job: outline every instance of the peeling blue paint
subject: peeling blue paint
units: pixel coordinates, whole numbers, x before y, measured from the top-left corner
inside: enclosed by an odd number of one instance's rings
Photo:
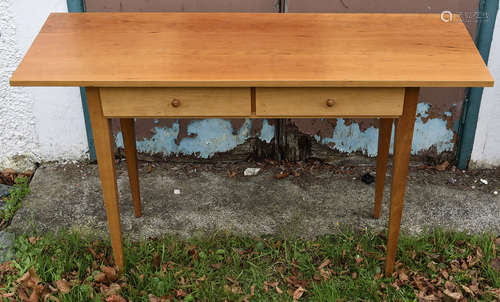
[[[145,139],[137,142],[137,148],[139,152],[150,153],[162,153],[166,155],[194,155],[201,158],[208,158],[219,152],[226,152],[243,143],[251,137],[252,119],[247,119],[235,135],[230,121],[222,119],[205,119],[194,121],[188,125],[187,133],[193,137],[183,137],[179,144],[175,144],[179,133],[179,124],[177,120],[171,127],[155,127],[155,134],[149,139]],[[430,104],[422,102],[417,105],[417,114],[412,147],[412,155],[435,147],[438,153],[453,150],[454,144],[453,140],[454,134],[453,130],[447,128],[447,120],[439,118],[429,118]],[[346,124],[344,119],[338,118],[332,137],[321,137],[315,134],[316,141],[325,144],[333,144],[332,148],[344,153],[361,152],[369,156],[376,156],[378,144],[378,129],[372,126],[366,130],[362,131],[357,123]],[[264,119],[261,131],[258,137],[263,141],[270,143],[274,137],[276,127],[270,124]],[[123,147],[123,141],[121,131],[116,137],[116,143],[118,147]],[[444,112],[444,116],[450,117],[452,112]],[[391,146],[392,151],[394,137],[391,137]]]
[[[177,145],[175,141],[179,133],[179,125],[178,121],[174,122],[171,127],[155,127],[155,134],[149,139],[145,139],[137,142],[137,151],[147,153],[162,153],[166,155],[195,155],[202,158],[208,158],[219,152],[226,152],[245,142],[250,136],[252,121],[247,118],[244,123],[237,133],[233,135],[233,129],[230,121],[222,119],[205,119],[192,122],[188,126],[187,133],[194,137],[184,137]],[[274,127],[264,120],[262,130],[258,138],[269,143],[274,136]],[[116,145],[123,148],[123,138],[120,131],[115,138]]]
[[[414,132],[412,148],[412,154],[417,154],[434,146],[436,147],[438,153],[445,151],[452,151],[454,146],[453,139],[453,131],[447,128],[447,121],[439,118],[428,119],[431,105],[423,102],[418,104],[417,109],[417,115]],[[339,118],[332,137],[326,137],[322,138],[316,135],[314,139],[324,144],[334,143],[333,148],[341,152],[350,153],[359,151],[369,156],[376,156],[378,144],[378,130],[372,126],[364,131],[361,131],[357,123],[346,125],[344,119]],[[394,131],[394,125],[391,140],[391,150],[393,149]],[[427,119],[424,124],[423,118]]]
[[[270,125],[267,120],[264,120],[260,135],[259,136],[260,139],[265,142],[270,143],[273,138],[274,138],[275,134],[275,127],[274,125]]]

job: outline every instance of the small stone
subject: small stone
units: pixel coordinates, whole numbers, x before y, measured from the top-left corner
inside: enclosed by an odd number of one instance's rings
[[[244,172],[244,176],[254,176],[258,174],[261,169],[262,168],[246,168]]]
[[[480,182],[486,185],[488,184],[488,181],[485,179],[480,179]]]
[[[494,195],[498,195],[498,191],[494,191],[493,193]]]
[[[181,193],[180,189],[174,189],[174,194],[176,195],[180,195]]]
[[[454,184],[456,183],[456,180],[452,177],[451,176],[448,180],[449,183]]]
[[[477,188],[473,185],[473,186],[470,187],[473,189]]]
[[[370,184],[374,182],[375,181],[375,177],[370,174],[371,173],[367,173],[365,174],[361,177],[361,181],[365,183],[366,184]]]
[[[9,195],[12,188],[13,187],[4,184],[0,184],[0,198],[7,197]]]

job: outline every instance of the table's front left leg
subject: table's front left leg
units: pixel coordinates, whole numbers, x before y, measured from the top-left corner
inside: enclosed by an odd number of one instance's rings
[[[115,262],[119,270],[123,270],[123,262],[124,264],[120,217],[118,200],[118,193],[116,177],[114,150],[114,143],[111,128],[111,120],[104,117],[102,109],[99,88],[87,88],[86,91],[91,121],[100,176],[109,229]]]
[[[386,261],[385,270],[386,276],[390,276],[393,272],[396,254],[404,201],[412,142],[414,125],[416,117],[416,109],[417,107],[419,88],[406,88],[403,111],[402,116],[396,122],[392,176],[389,224]]]

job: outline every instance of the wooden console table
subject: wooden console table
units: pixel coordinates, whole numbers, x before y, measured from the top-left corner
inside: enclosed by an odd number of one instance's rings
[[[393,271],[402,214],[419,87],[456,87],[493,86],[493,80],[459,17],[444,22],[438,14],[270,14],[230,13],[90,13],[78,14],[52,13],[11,79],[12,86],[87,86],[87,95],[108,222],[116,265],[122,270],[124,264],[114,156],[114,142],[110,124],[111,118],[120,118],[136,217],[141,214],[134,127],[134,118],[213,118],[338,118],[380,118],[380,130],[377,169],[374,217],[379,218],[393,121],[396,125],[386,263],[385,271],[388,276]]]

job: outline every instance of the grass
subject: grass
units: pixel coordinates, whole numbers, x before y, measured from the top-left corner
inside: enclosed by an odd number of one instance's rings
[[[210,236],[181,239],[174,236],[125,244],[126,269],[118,276],[114,270],[109,242],[78,234],[62,231],[57,234],[18,237],[15,242],[16,260],[0,265],[0,300],[22,300],[34,295],[45,301],[292,301],[413,301],[423,297],[428,301],[459,298],[490,301],[500,298],[500,280],[496,265],[498,240],[489,234],[475,235],[437,230],[418,236],[402,236],[400,240],[396,273],[390,278],[382,276],[385,250],[385,236],[366,230],[346,230],[338,234],[319,237],[313,240],[266,237],[244,237],[222,232]]]
[[[4,199],[5,205],[0,211],[0,230],[9,223],[12,218],[17,210],[21,207],[21,203],[23,199],[29,192],[28,177],[24,176],[25,177],[20,177],[16,178],[15,183],[11,191],[9,196]]]

